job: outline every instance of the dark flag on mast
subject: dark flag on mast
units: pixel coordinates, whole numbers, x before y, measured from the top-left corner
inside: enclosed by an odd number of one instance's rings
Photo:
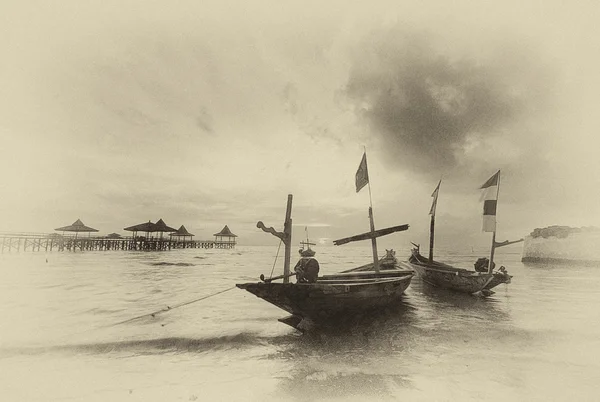
[[[363,187],[369,183],[368,170],[367,165],[366,152],[364,153],[355,177],[356,192],[358,193]]]
[[[441,183],[441,179],[431,196],[433,199],[432,205],[430,210],[429,215],[435,216],[436,209],[437,205],[438,196]]]

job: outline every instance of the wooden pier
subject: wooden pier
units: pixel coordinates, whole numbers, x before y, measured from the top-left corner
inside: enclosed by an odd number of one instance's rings
[[[221,241],[213,240],[176,240],[168,238],[155,238],[133,237],[112,238],[96,236],[85,237],[67,236],[59,236],[55,234],[19,233],[0,233],[1,253],[11,252],[64,251],[107,251],[112,250],[141,251],[163,251],[189,248],[208,249],[230,249],[235,247],[237,242],[228,240]]]

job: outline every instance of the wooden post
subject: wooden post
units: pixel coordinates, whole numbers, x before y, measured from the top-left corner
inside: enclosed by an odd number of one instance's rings
[[[291,249],[292,227],[292,221],[291,217],[292,205],[292,194],[288,194],[285,222],[284,225],[284,233],[285,237],[283,241],[285,245],[284,273],[285,277],[283,281],[285,283],[289,283],[290,264],[291,256]]]
[[[429,263],[432,263],[433,261],[434,240],[434,231],[435,221],[435,217],[432,213],[430,225],[430,236],[429,255]]]
[[[291,254],[292,223],[291,215],[292,207],[292,202],[293,196],[289,193],[287,202],[286,215],[284,223],[284,232],[278,232],[272,227],[266,227],[262,221],[257,222],[257,228],[261,229],[265,232],[273,235],[280,239],[285,245],[284,270],[284,283],[289,283],[290,264]]]
[[[492,273],[493,269],[493,262],[495,251],[495,245],[496,231],[494,231],[492,235],[492,245],[490,255],[489,267],[488,268],[488,273]]]
[[[372,248],[374,264],[374,268],[377,273],[379,273],[379,269],[378,256],[376,238],[374,235],[371,240],[372,242]],[[375,231],[375,227],[373,217],[372,207],[369,207],[369,215],[371,232],[374,233]]]
[[[490,254],[490,259],[489,263],[488,272],[489,273],[491,274],[493,270],[493,261],[495,252],[496,234],[496,229],[495,227],[493,233],[492,238],[492,242]],[[493,219],[496,219],[497,213],[497,202],[499,197],[500,177],[500,171],[498,171],[497,191],[496,196],[496,214]]]

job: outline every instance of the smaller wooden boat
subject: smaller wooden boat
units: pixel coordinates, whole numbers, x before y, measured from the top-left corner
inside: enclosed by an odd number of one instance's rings
[[[493,280],[493,274],[486,272],[484,273],[466,269],[453,267],[453,266],[435,261],[430,262],[428,258],[424,257],[420,254],[418,246],[412,249],[409,263],[425,283],[432,285],[467,293],[476,293],[482,291]]]
[[[408,261],[410,265],[417,273],[425,283],[465,293],[476,293],[480,292],[485,295],[493,294],[491,289],[503,283],[510,283],[512,278],[503,266],[494,272],[495,265],[493,262],[494,250],[499,247],[519,242],[523,240],[499,243],[495,243],[495,223],[493,227],[492,247],[490,255],[492,259],[480,258],[474,265],[474,269],[459,268],[433,260],[434,240],[435,214],[441,179],[432,195],[434,199],[431,207],[430,238],[429,258],[420,255],[419,245],[413,243],[414,247],[411,251],[411,255]],[[499,186],[500,170],[481,187]],[[497,187],[494,196],[497,201]],[[494,220],[495,218],[495,203],[494,205]]]

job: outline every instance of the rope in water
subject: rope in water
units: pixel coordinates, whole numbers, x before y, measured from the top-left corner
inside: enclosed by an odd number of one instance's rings
[[[282,243],[281,239],[280,241],[277,252],[272,269],[270,276],[271,279],[273,276],[274,269],[276,264],[280,249],[280,247]]]
[[[111,325],[112,326],[120,325],[129,322],[140,319],[146,317],[154,317],[159,314],[173,310],[177,308],[197,302],[217,295],[231,290],[237,288],[234,286],[229,288],[200,298],[185,302],[172,306],[168,306],[160,310],[128,319]]]

